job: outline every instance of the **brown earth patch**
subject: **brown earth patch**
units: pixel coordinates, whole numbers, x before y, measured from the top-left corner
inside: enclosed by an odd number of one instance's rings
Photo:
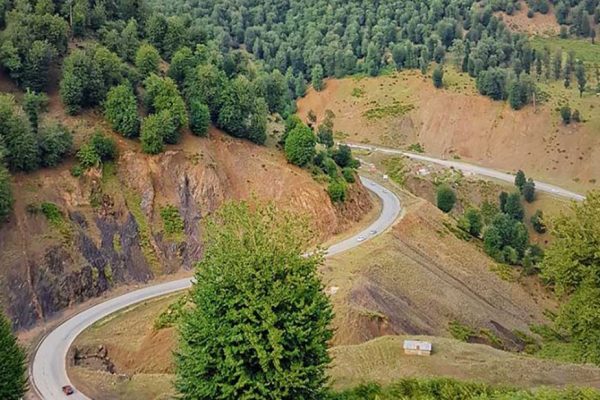
[[[316,182],[308,172],[287,163],[281,151],[234,139],[213,129],[207,139],[186,134],[179,145],[170,147],[157,157],[139,153],[139,143],[119,138],[120,157],[115,164],[110,164],[102,170],[91,170],[79,179],[69,173],[73,160],[58,167],[14,176],[13,189],[16,204],[11,219],[0,228],[0,248],[3,255],[0,261],[0,297],[18,327],[31,327],[34,323],[76,303],[85,301],[123,283],[146,282],[159,276],[190,268],[202,255],[201,221],[227,200],[256,199],[260,201],[272,201],[281,208],[306,215],[315,227],[317,241],[321,241],[350,228],[372,209],[373,205],[366,189],[358,183],[350,190],[348,202],[340,206],[331,202],[324,186]],[[176,206],[184,223],[184,231],[176,239],[165,235],[159,209],[168,205]],[[40,210],[42,203],[54,203],[63,215],[55,224],[50,223]]]
[[[511,30],[515,32],[525,33],[531,35],[556,36],[560,31],[560,26],[558,23],[554,14],[554,7],[550,2],[550,8],[547,14],[542,14],[538,12],[534,14],[533,18],[529,18],[527,15],[529,8],[525,1],[520,1],[520,10],[515,10],[512,16],[502,12],[497,12],[496,16],[500,17]]]
[[[588,94],[581,99],[573,90],[567,91],[555,84],[545,87],[552,96],[548,103],[515,111],[506,103],[493,101],[476,93],[473,80],[448,68],[445,76],[446,88],[441,90],[435,89],[428,78],[415,71],[405,71],[387,76],[373,78],[328,80],[323,92],[309,91],[306,97],[298,101],[298,114],[305,119],[309,110],[313,110],[321,121],[327,108],[335,113],[335,129],[339,140],[360,143],[369,143],[405,149],[419,142],[428,154],[443,158],[460,158],[466,161],[504,171],[522,169],[536,178],[581,191],[590,190],[600,179],[600,115],[594,111],[600,106],[600,99]],[[575,108],[585,111],[586,123],[565,126],[560,122],[556,107],[567,98]],[[364,117],[370,110],[386,108],[395,104],[414,107],[400,115],[386,115],[377,119]]]
[[[331,258],[323,269],[325,285],[340,287],[332,299],[336,311],[334,344],[339,345],[361,343],[382,335],[397,334],[425,334],[439,336],[449,335],[448,328],[450,322],[457,321],[478,331],[489,330],[502,341],[506,348],[517,349],[521,347],[512,331],[517,330],[528,332],[530,324],[544,322],[543,310],[554,305],[549,294],[538,293],[533,297],[516,280],[516,271],[507,273],[511,281],[504,280],[495,272],[499,267],[476,246],[455,236],[454,221],[424,200],[414,200],[407,205],[406,214],[390,232],[346,254]]]

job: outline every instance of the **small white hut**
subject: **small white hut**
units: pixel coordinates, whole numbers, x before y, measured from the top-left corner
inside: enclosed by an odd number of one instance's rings
[[[409,355],[430,356],[432,349],[432,344],[429,342],[413,340],[405,340],[403,346],[405,354]]]

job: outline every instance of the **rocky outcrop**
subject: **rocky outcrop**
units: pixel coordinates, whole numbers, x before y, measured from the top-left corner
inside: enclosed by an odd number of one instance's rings
[[[65,308],[99,295],[114,286],[125,283],[146,282],[158,276],[191,268],[202,256],[203,246],[201,221],[227,200],[251,198],[274,201],[279,207],[308,215],[315,225],[321,240],[346,229],[373,207],[365,188],[358,184],[352,186],[346,203],[342,207],[332,204],[323,186],[314,181],[307,172],[287,164],[279,151],[236,140],[213,131],[209,140],[186,136],[181,144],[158,156],[146,156],[122,143],[118,162],[77,178],[70,175],[68,166],[16,177],[14,182],[15,210],[10,220],[0,228],[0,301],[18,328],[27,328]],[[183,223],[182,232],[166,233],[161,212],[166,207],[175,207]],[[58,216],[48,217],[48,205],[59,210]]]

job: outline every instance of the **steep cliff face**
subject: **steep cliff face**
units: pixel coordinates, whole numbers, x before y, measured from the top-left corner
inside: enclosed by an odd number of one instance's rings
[[[128,144],[121,143],[121,155],[115,164],[107,164],[100,170],[90,170],[84,177],[71,177],[68,164],[59,168],[16,177],[14,187],[16,201],[14,215],[0,229],[0,300],[19,328],[26,328],[62,309],[98,295],[116,285],[134,282],[146,282],[158,276],[191,268],[203,253],[201,221],[228,199],[243,199],[253,197],[259,200],[272,200],[282,208],[306,214],[313,220],[322,240],[345,229],[371,209],[372,204],[366,190],[358,183],[351,189],[348,201],[342,207],[332,204],[323,186],[315,182],[307,172],[289,165],[277,150],[257,146],[231,138],[213,130],[210,140],[187,136],[181,144],[158,156],[145,156]],[[176,209],[181,229],[175,232],[166,228],[170,221],[160,211]]]

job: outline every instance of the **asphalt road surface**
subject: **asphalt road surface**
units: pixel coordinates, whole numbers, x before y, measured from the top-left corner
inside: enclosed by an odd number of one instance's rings
[[[350,144],[346,144],[352,148],[380,152],[380,153],[402,155],[415,160],[423,161],[444,166],[444,167],[459,170],[465,173],[470,173],[495,179],[510,183],[514,183],[515,176],[511,174],[498,171],[488,168],[478,166],[462,162],[456,161],[445,160],[399,150],[367,145]],[[538,181],[535,181],[536,190],[552,194],[556,196],[578,201],[584,200],[585,196],[562,188],[554,185]]]
[[[75,389],[75,393],[67,397],[62,390],[63,385],[72,385],[67,375],[66,360],[68,351],[77,336],[94,323],[120,310],[140,302],[186,289],[191,286],[191,277],[186,279],[165,283],[143,288],[112,299],[90,308],[74,316],[54,329],[43,338],[36,350],[30,372],[30,376],[33,388],[42,399],[47,400],[67,399],[81,400],[90,399]],[[327,256],[338,254],[358,246],[362,243],[380,234],[393,224],[400,212],[400,202],[395,194],[367,178],[361,177],[363,184],[380,198],[383,204],[381,213],[377,220],[363,231],[327,249]]]

